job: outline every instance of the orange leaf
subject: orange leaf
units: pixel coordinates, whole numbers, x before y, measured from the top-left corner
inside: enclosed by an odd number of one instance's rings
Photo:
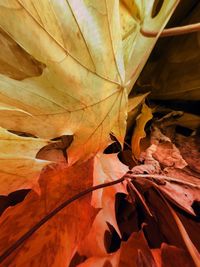
[[[91,198],[91,194],[83,198],[78,200],[62,210],[49,220],[30,237],[14,252],[3,262],[3,266],[29,266],[36,267],[53,266],[60,267],[67,266],[73,256],[80,241],[82,240],[89,230],[97,212],[90,204]],[[25,232],[31,228],[46,215],[65,200],[69,198],[92,185],[93,175],[93,159],[79,165],[75,165],[71,167],[60,169],[56,169],[49,168],[42,173],[39,181],[41,189],[41,194],[40,198],[35,192],[30,192],[24,201],[18,205],[7,210],[2,216],[0,222],[1,227],[0,236],[0,254],[20,238]]]
[[[126,193],[126,186],[119,184],[109,187],[93,192],[92,203],[95,208],[102,208],[98,214],[95,219],[91,229],[88,235],[84,241],[80,248],[80,253],[89,256],[101,256],[105,257],[107,254],[106,250],[106,246],[104,238],[106,232],[110,232],[108,224],[112,225],[117,232],[119,236],[121,235],[117,224],[115,212],[115,199],[116,193],[121,192]],[[117,154],[99,154],[95,157],[94,166],[94,185],[106,182],[113,181],[121,177],[128,171],[128,167],[120,162],[117,157]]]
[[[122,267],[142,267],[140,266],[149,267],[155,267],[156,265],[152,254],[150,248],[149,248],[142,231],[138,232],[136,232],[132,234],[128,241],[124,242],[122,242],[121,251],[120,263],[119,266]]]

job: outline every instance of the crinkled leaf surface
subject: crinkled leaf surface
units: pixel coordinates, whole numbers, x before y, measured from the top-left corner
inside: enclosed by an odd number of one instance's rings
[[[176,135],[176,144],[180,151],[182,156],[187,163],[190,168],[191,169],[196,172],[199,173],[200,173],[200,162],[199,151],[200,141],[198,135],[189,137],[187,137],[180,135]]]

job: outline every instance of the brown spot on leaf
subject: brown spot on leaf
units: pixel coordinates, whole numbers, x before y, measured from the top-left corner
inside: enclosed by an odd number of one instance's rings
[[[42,73],[45,66],[44,64],[38,61],[29,54],[21,47],[5,32],[1,29],[0,30],[0,74],[2,74],[14,79],[18,80],[22,80],[26,78],[36,76],[40,76]]]

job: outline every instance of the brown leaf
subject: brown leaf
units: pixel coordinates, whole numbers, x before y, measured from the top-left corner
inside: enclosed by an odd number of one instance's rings
[[[193,262],[186,251],[177,247],[169,245],[168,245],[165,243],[163,243],[161,247],[161,249],[152,250],[153,255],[155,260],[156,260],[157,264],[158,267],[175,267],[179,266],[186,267],[195,267],[194,263]]]
[[[165,170],[165,174],[169,177],[173,177],[173,179],[178,181],[165,181],[167,182],[163,185],[159,185],[161,190],[173,203],[189,213],[195,215],[192,205],[195,201],[200,201],[200,179],[194,176],[188,174],[186,171],[174,168],[168,168]]]
[[[144,235],[142,231],[140,231],[140,232],[132,234],[128,241],[124,242],[122,242],[121,249],[121,253],[119,267],[142,267],[140,266],[149,267],[156,267],[156,263],[155,262],[152,254],[145,239]]]
[[[119,259],[120,253],[119,251],[113,254],[102,257],[92,257],[88,259],[84,262],[77,266],[78,267],[110,267],[114,267],[118,266]]]
[[[0,73],[14,79],[20,80],[33,76],[37,76],[41,75],[43,70],[45,67],[45,65],[41,63],[28,54],[22,47],[20,47],[1,27],[0,32]]]
[[[200,148],[199,150],[200,144],[200,138],[197,136],[185,137],[180,135],[176,135],[176,142],[177,146],[179,149],[182,156],[187,163],[191,169],[199,173],[200,173]]]

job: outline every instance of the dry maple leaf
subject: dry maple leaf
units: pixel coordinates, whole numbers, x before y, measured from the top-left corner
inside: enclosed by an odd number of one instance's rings
[[[0,195],[6,195],[14,191],[21,189],[33,188],[34,187],[37,191],[37,181],[42,168],[51,162],[42,160],[40,160],[35,158],[38,150],[49,143],[47,140],[41,139],[39,138],[23,137],[13,134],[2,128],[0,128],[0,186]]]
[[[99,210],[91,207],[91,194],[83,198],[78,200],[68,207],[62,210],[55,216],[49,220],[4,261],[1,266],[33,266],[38,267],[49,266],[54,266],[59,267],[68,266],[70,261],[74,254],[79,244],[82,240],[89,230],[96,215]],[[40,198],[34,191],[30,192],[22,203],[5,211],[0,218],[1,231],[0,232],[0,255],[4,251],[22,236],[27,230],[31,229],[34,225],[66,199],[91,186],[93,181],[93,159],[82,164],[63,169],[54,168],[56,169],[49,168],[43,172],[39,180],[41,191]]]
[[[116,194],[120,192],[127,193],[125,185],[118,184],[111,187],[106,188],[93,192],[92,201],[92,205],[96,208],[101,209],[96,217],[89,233],[86,237],[84,241],[79,249],[79,253],[89,257],[96,256],[107,256],[105,236],[106,232],[110,232],[109,228],[109,224],[113,227],[119,236],[121,235],[117,224],[115,210],[115,200]],[[118,159],[116,154],[104,155],[106,154],[100,154],[95,157],[94,162],[94,185],[100,184],[118,179],[124,175],[128,171],[128,167],[121,163]]]
[[[143,154],[144,165],[135,166],[132,170],[135,175],[140,173],[142,178],[142,173],[149,173],[149,178],[158,177],[157,182],[160,189],[167,198],[182,209],[191,214],[195,215],[192,205],[195,201],[200,201],[199,195],[200,185],[199,178],[197,174],[188,172],[186,168],[187,164],[176,145],[172,143],[170,139],[163,134],[157,127],[151,132],[151,146]]]
[[[3,40],[0,44],[1,51],[0,56],[0,123],[2,129],[2,148],[5,152],[0,159],[5,176],[2,191],[6,194],[20,188],[31,188],[37,182],[39,171],[48,162],[35,159],[38,151],[52,141],[49,140],[64,136],[73,136],[73,141],[67,150],[69,166],[44,170],[39,180],[41,191],[40,197],[34,191],[30,192],[22,203],[4,212],[1,218],[0,248],[2,252],[19,239],[21,235],[32,227],[65,199],[70,197],[93,184],[93,156],[104,149],[111,142],[110,135],[111,131],[122,144],[125,135],[128,103],[128,94],[136,80],[160,34],[177,5],[179,0],[164,1],[161,9],[154,15],[155,1],[109,0],[98,1],[88,0],[64,0],[56,1],[18,0],[8,1],[0,0],[0,36]],[[90,229],[93,236],[92,230],[101,225],[98,236],[99,248],[103,250],[103,236],[107,227],[107,222],[113,225],[119,233],[114,211],[115,196],[121,189],[120,185],[102,190],[92,200],[90,195],[74,203],[51,218],[3,262],[6,266],[68,266],[80,243],[87,235]],[[106,164],[113,158],[109,156],[107,161],[95,166],[98,176],[104,172],[103,178],[105,182],[110,175]],[[104,259],[99,259],[99,266],[116,265],[118,254],[109,257],[104,251]],[[117,179],[125,170],[117,163],[116,173],[111,171],[112,180]],[[91,205],[91,199],[100,209],[101,220],[94,219],[97,212]],[[88,267],[95,262],[94,248],[90,247],[88,254],[94,258],[89,260]],[[156,36],[149,38],[145,36],[145,31],[156,31]],[[18,132],[37,137],[35,138],[17,136]],[[15,171],[13,180],[13,174],[7,173],[11,169]],[[23,179],[28,175],[27,180],[19,180],[23,173]],[[12,154],[12,164],[8,157]],[[7,159],[7,167],[2,165]],[[10,143],[16,148],[10,147]]]
[[[26,74],[26,78],[13,76],[13,67],[11,66],[5,75],[0,75],[0,85],[1,101],[16,108],[11,111],[1,112],[0,125],[6,129],[30,133],[41,138],[54,138],[63,135],[74,135],[74,140],[68,150],[69,159],[71,163],[89,156],[106,147],[110,141],[109,132],[113,132],[118,140],[122,143],[125,132],[127,103],[127,94],[125,86],[126,81],[134,82],[145,63],[158,37],[150,38],[144,37],[140,32],[141,28],[155,30],[159,33],[168,21],[178,2],[177,0],[171,1],[164,1],[162,8],[154,18],[151,16],[155,1],[147,1],[143,4],[139,1],[113,1],[85,1],[81,0],[71,1],[33,1],[15,0],[11,2],[0,0],[0,24],[4,37],[4,44],[15,42],[20,46],[15,49],[19,50],[19,58],[26,54],[27,66],[28,70],[20,69]],[[19,113],[18,108],[26,112]],[[15,47],[11,47],[14,54]],[[19,66],[14,64],[14,69]],[[29,77],[32,72],[34,77]]]
[[[0,123],[5,128],[30,133],[41,138],[53,138],[63,135],[74,135],[74,140],[68,151],[69,161],[73,162],[78,159],[87,157],[103,149],[110,141],[109,132],[113,131],[119,140],[123,141],[125,129],[127,95],[126,90],[123,86],[125,74],[123,59],[119,14],[119,1],[103,1],[99,2],[69,1],[50,2],[45,0],[41,2],[35,1],[14,1],[10,2],[0,1],[0,24],[4,31],[10,35],[25,51],[45,65],[42,75],[24,79],[20,81],[1,75],[1,94],[4,102],[11,104],[29,113],[17,114],[12,110],[12,120],[8,120],[11,114],[2,113]]]

